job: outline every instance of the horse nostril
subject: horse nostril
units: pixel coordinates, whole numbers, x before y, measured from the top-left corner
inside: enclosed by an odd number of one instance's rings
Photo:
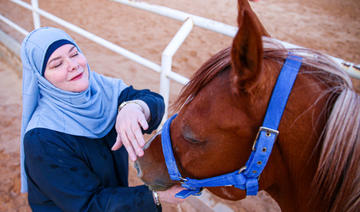
[[[137,161],[134,163],[134,168],[135,168],[137,172],[137,175],[140,179],[143,175],[143,174],[141,170],[140,166]]]

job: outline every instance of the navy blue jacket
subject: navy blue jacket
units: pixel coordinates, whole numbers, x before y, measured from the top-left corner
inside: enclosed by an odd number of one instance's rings
[[[128,187],[128,155],[124,147],[116,151],[112,151],[111,148],[116,140],[116,132],[114,127],[104,138],[94,139],[80,136],[76,136],[42,128],[35,128],[26,133],[24,139],[25,161],[25,168],[28,178],[28,198],[30,206],[34,212],[72,211],[161,211],[161,207],[157,207],[154,203],[151,191],[144,185],[133,187]],[[163,98],[159,95],[148,90],[135,90],[130,86],[123,91],[119,98],[119,104],[124,101],[139,99],[145,101],[150,108],[151,118],[148,129],[143,133],[150,133],[157,128],[160,123],[164,113],[164,105]]]

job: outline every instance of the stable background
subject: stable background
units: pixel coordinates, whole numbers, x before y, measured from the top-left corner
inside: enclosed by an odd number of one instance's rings
[[[311,48],[356,64],[360,64],[360,2],[356,0],[320,0],[316,1],[304,0],[261,0],[251,4],[253,8],[268,31],[274,38],[304,47]],[[161,53],[183,23],[178,21],[126,6],[109,0],[80,0],[74,1],[58,0],[47,1],[39,0],[40,8],[154,62],[160,65]],[[21,113],[21,64],[19,58],[8,50],[1,42],[0,44],[0,211],[31,211],[27,206],[26,195],[20,194],[19,142]],[[77,42],[89,61],[91,69],[109,76],[122,78],[127,84],[132,84],[137,88],[149,88],[155,91],[159,91],[159,74],[152,71],[94,43],[81,36],[55,24],[45,18],[41,18],[41,25],[59,27],[66,30]],[[173,58],[173,71],[190,78],[193,73],[213,54],[231,44],[232,38],[200,28],[195,27]],[[164,205],[164,211],[212,211],[217,210],[228,211],[280,211],[278,207],[266,193],[262,192],[257,196],[236,202],[224,201],[205,192],[206,202],[193,197],[178,207]],[[173,0],[147,0],[143,2],[161,5],[228,24],[236,27],[237,5],[237,0],[185,0],[181,1]],[[28,31],[33,30],[32,13],[7,0],[0,0],[0,13]],[[0,30],[11,36],[14,40],[20,43],[24,36],[0,21]],[[176,98],[182,85],[171,81],[170,104]],[[135,176],[131,167],[130,183],[134,185],[141,183]]]

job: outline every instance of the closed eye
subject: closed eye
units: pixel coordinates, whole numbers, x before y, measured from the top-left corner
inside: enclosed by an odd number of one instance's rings
[[[189,142],[192,143],[197,144],[202,143],[202,142],[193,138],[191,138],[184,136],[184,139]]]
[[[70,57],[74,57],[78,55],[78,49],[74,46],[72,46],[69,51],[69,53]]]
[[[52,61],[49,67],[51,68],[49,69],[54,69],[60,67],[62,64],[62,60],[55,60],[57,61]]]
[[[53,66],[53,68],[56,68],[61,66],[63,64],[61,62]]]
[[[70,56],[70,57],[74,57],[78,55],[78,51],[73,52]]]
[[[183,131],[183,138],[187,141],[194,144],[199,144],[204,142],[200,139],[196,138],[196,136],[188,125],[184,125],[183,129],[182,133]]]

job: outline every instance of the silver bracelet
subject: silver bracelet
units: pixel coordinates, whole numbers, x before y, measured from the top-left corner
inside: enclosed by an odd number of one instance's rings
[[[124,107],[128,104],[133,103],[138,105],[139,106],[140,106],[142,112],[144,113],[144,110],[141,104],[136,101],[138,100],[131,100],[129,101],[125,101],[121,103],[118,109],[118,112]]]
[[[158,193],[156,191],[152,191],[154,201],[157,206],[160,206],[161,205]]]

